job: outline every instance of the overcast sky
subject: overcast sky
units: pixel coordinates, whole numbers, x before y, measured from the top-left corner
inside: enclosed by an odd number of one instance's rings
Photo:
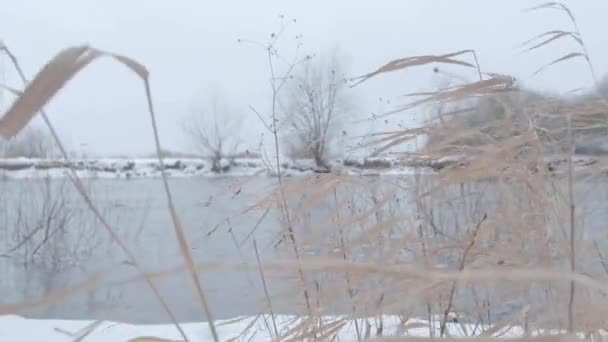
[[[302,33],[303,52],[323,55],[337,48],[345,58],[349,75],[356,76],[370,71],[393,58],[422,54],[435,54],[464,49],[476,49],[483,71],[513,74],[528,86],[557,91],[566,91],[590,84],[589,74],[581,62],[571,61],[533,78],[529,76],[538,68],[569,51],[572,45],[557,43],[530,54],[521,55],[518,46],[528,38],[551,29],[571,29],[569,23],[556,11],[525,13],[521,10],[541,3],[536,1],[512,0],[395,0],[391,1],[319,0],[294,1],[278,0],[209,1],[201,0],[113,0],[93,1],[71,0],[23,0],[4,2],[0,12],[0,37],[18,56],[28,74],[33,75],[45,62],[62,48],[83,43],[131,56],[149,67],[164,147],[186,151],[191,147],[181,129],[181,123],[206,101],[207,90],[218,85],[222,88],[229,103],[242,115],[247,143],[253,145],[263,129],[248,104],[265,113],[269,105],[268,74],[263,51],[253,46],[236,43],[239,38],[264,41],[279,28],[279,14],[298,22],[287,30],[282,47],[288,55],[295,36]],[[71,149],[106,155],[136,155],[153,151],[152,138],[141,83],[121,67],[105,60],[94,64],[70,83],[48,107],[51,118]],[[375,79],[351,90],[357,104],[352,118],[363,118],[389,107],[380,98],[399,104],[398,94],[429,89],[433,86],[432,66]],[[576,15],[596,69],[601,76],[608,68],[608,42],[605,19],[608,2],[601,0],[575,0],[566,2]],[[0,65],[2,82],[15,86],[19,83],[6,58],[1,58]],[[408,122],[409,117],[395,116],[390,122]],[[4,109],[10,99],[5,93],[1,103]],[[367,129],[360,125],[352,131]]]

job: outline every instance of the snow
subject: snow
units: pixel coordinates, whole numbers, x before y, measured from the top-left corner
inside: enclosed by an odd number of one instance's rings
[[[276,168],[267,166],[262,159],[248,158],[239,158],[231,161],[221,160],[221,167],[230,166],[228,171],[220,173],[212,172],[212,162],[206,159],[184,158],[168,158],[163,160],[164,168],[161,168],[157,159],[151,158],[122,159],[114,158],[104,158],[102,159],[79,159],[70,161],[78,176],[82,178],[108,178],[113,179],[158,178],[164,173],[170,177],[263,176],[276,177]],[[347,175],[372,176],[395,175],[434,174],[433,168],[440,170],[443,166],[466,160],[458,156],[451,156],[438,159],[402,159],[391,157],[338,160],[331,163],[332,172]],[[0,159],[0,179],[20,179],[65,178],[71,172],[67,163],[61,160],[54,160],[19,158]],[[281,162],[281,172],[286,177],[308,175],[319,172],[328,172],[317,168],[312,160],[285,160]],[[594,165],[608,165],[608,158],[595,156],[576,155],[574,159],[575,169],[583,171]],[[546,158],[545,162],[556,174],[565,171],[566,160],[558,155]]]
[[[222,160],[222,167],[230,165],[228,172],[218,173],[212,171],[212,164],[209,160],[188,158],[170,158],[164,159],[164,172],[157,159],[144,158],[132,159],[119,159],[105,158],[103,159],[80,159],[71,161],[77,175],[82,178],[99,178],[122,179],[145,178],[157,178],[161,176],[163,171],[168,177],[205,177],[228,176],[251,176],[255,175],[276,176],[276,170],[268,168],[261,159],[245,158],[235,159],[229,165],[227,160]],[[69,174],[70,170],[67,163],[61,160],[53,160],[18,158],[11,159],[0,159],[0,178],[12,179],[66,178]],[[344,162],[332,164],[332,170],[346,175],[365,175],[369,176],[387,174],[395,175],[404,174],[414,174],[415,168],[400,166],[391,161],[375,159],[350,163]],[[286,176],[297,176],[310,174],[324,171],[318,169],[311,160],[282,161],[281,172]]]
[[[129,341],[135,338],[145,336],[175,340],[179,339],[180,335],[175,327],[171,325],[134,325],[111,322],[101,322],[66,320],[51,320],[29,319],[18,316],[0,316],[0,341],[33,341],[64,342],[73,341],[86,333],[91,328],[93,329],[84,340],[88,342],[115,341]],[[190,323],[182,326],[188,337],[193,340],[210,340],[211,336],[203,324]],[[234,329],[236,326],[229,326],[220,331],[225,334],[234,333],[226,329]]]
[[[30,319],[14,315],[0,316],[0,341],[32,341],[63,342],[74,341],[86,336],[83,341],[87,342],[118,341],[131,342],[168,341],[182,341],[181,336],[175,326],[170,324],[150,325],[135,325],[123,323],[104,321],[54,320]],[[223,341],[234,338],[238,341],[267,341],[272,340],[269,330],[272,325],[269,315],[253,317],[239,317],[229,320],[216,321],[216,327],[219,337]],[[413,319],[403,322],[396,316],[382,316],[384,336],[404,336],[429,337],[429,324],[427,320]],[[191,341],[211,341],[212,337],[207,322],[185,323],[179,325]],[[322,317],[327,327],[333,322],[344,322],[338,333],[340,341],[357,341],[357,336],[353,321],[345,317],[335,316]],[[449,323],[446,327],[448,336],[454,337],[479,336],[481,332],[476,325],[455,323]],[[298,323],[298,318],[293,316],[276,316],[275,320],[280,334],[285,334]],[[520,337],[524,334],[522,329],[516,326],[511,328],[499,329],[491,336],[498,337]],[[379,318],[369,318],[371,326],[374,333]],[[433,327],[435,336],[439,336],[439,325],[436,321]],[[363,320],[359,319],[359,326],[364,327]],[[553,335],[559,331],[550,331]],[[140,339],[147,336],[151,339]]]
[[[73,341],[86,334],[85,342],[118,341],[140,341],[135,338],[148,337],[156,338],[147,341],[156,341],[160,338],[172,341],[180,341],[181,337],[176,327],[170,324],[152,325],[135,325],[115,322],[101,321],[53,320],[31,319],[13,315],[0,316],[0,341],[33,341],[64,342]],[[268,341],[272,339],[262,317],[238,317],[231,320],[216,321],[217,332],[222,341],[238,337],[250,326],[252,327],[248,334],[242,336],[239,340],[258,341]],[[428,323],[421,320],[410,320],[404,324],[400,324],[399,318],[395,316],[383,316],[384,335],[393,336],[397,334],[410,336],[429,337]],[[212,337],[207,322],[181,324],[182,329],[191,341],[211,341]],[[357,341],[356,333],[353,322],[344,320],[345,324],[339,331],[340,341]],[[472,332],[473,326],[452,323],[447,326],[449,336],[464,336]],[[280,333],[284,333],[296,324],[293,316],[277,316],[275,319]],[[323,317],[328,324],[342,319],[342,317]],[[513,336],[522,333],[517,331],[512,331],[501,336]],[[267,314],[268,326],[272,326],[269,315]],[[373,326],[376,319],[371,318],[370,322]],[[360,326],[365,325],[360,321]]]

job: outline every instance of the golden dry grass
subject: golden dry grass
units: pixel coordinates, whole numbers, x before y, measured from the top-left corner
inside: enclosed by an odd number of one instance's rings
[[[602,249],[582,239],[587,208],[575,193],[580,184],[606,176],[606,160],[579,168],[574,161],[574,139],[578,133],[608,126],[597,113],[606,113],[607,101],[602,97],[583,103],[563,105],[544,98],[534,99],[516,108],[501,95],[521,93],[514,77],[481,70],[474,49],[434,56],[416,56],[394,60],[355,80],[354,84],[362,88],[368,80],[390,72],[407,72],[407,69],[437,63],[477,69],[479,80],[435,91],[407,94],[413,100],[384,115],[398,115],[410,109],[438,103],[453,105],[446,123],[432,117],[423,127],[380,133],[373,137],[381,153],[432,131],[439,137],[415,153],[431,161],[465,152],[467,159],[444,168],[431,176],[392,177],[371,182],[338,173],[283,179],[277,156],[278,186],[243,211],[261,211],[263,219],[269,211],[279,211],[285,233],[277,240],[291,242],[291,260],[254,262],[248,265],[198,264],[193,258],[167,182],[163,177],[168,206],[185,265],[150,273],[139,268],[140,277],[124,281],[145,281],[154,290],[154,281],[181,272],[189,272],[215,339],[219,340],[199,277],[201,273],[249,269],[258,270],[265,287],[276,275],[295,274],[294,288],[288,296],[301,295],[307,303],[301,319],[287,328],[275,326],[269,334],[278,340],[337,340],[340,329],[353,322],[358,340],[411,341],[428,340],[406,335],[409,329],[427,327],[430,336],[453,340],[445,328],[452,316],[477,328],[464,333],[461,341],[487,341],[496,339],[506,328],[522,328],[522,336],[511,341],[567,341],[581,339],[573,334],[583,334],[587,340],[598,340],[606,327],[608,288],[608,270],[601,269]],[[146,68],[126,57],[84,46],[66,49],[49,62],[22,92],[14,89],[17,99],[0,120],[0,135],[9,138],[19,132],[68,81],[97,57],[110,56],[126,66],[143,80],[161,164],[162,158]],[[541,67],[538,72],[581,56],[595,79],[593,66],[571,10],[559,3],[549,2],[530,10],[558,9],[567,15],[575,29],[543,32],[522,45],[526,54],[564,39],[574,39],[582,50],[570,52]],[[505,114],[500,119],[458,127],[459,118],[470,113],[469,103],[480,98],[494,98]],[[0,305],[0,314],[48,304],[91,285],[95,278],[47,297],[22,303]],[[401,335],[384,330],[383,314],[401,317]],[[135,266],[139,264],[108,223],[104,225]],[[90,209],[99,213],[76,177],[72,178]],[[304,246],[317,246],[322,255],[312,258],[301,255]],[[343,318],[327,319],[333,305],[350,313]],[[309,222],[310,213],[322,207],[330,209],[328,214]],[[564,160],[564,167],[552,170],[548,167],[547,158]],[[499,319],[493,318],[512,302],[522,303]],[[261,295],[272,314],[273,298],[267,291]],[[555,144],[565,147],[559,154],[547,154]],[[157,291],[157,300],[172,317],[169,308]],[[409,320],[422,315],[427,324],[413,323]],[[298,228],[306,227],[310,234],[300,236]],[[373,333],[370,318],[377,317]],[[408,210],[397,198],[412,205]],[[153,341],[147,336],[137,341]],[[552,337],[551,331],[563,332]],[[472,61],[461,59],[471,55]]]

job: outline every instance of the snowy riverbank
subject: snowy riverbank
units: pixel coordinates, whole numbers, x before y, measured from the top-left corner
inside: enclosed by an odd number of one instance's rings
[[[226,176],[250,176],[259,175],[274,176],[276,172],[273,167],[269,166],[260,159],[236,159],[229,163],[223,163],[224,171],[219,173],[213,171],[211,161],[203,159],[169,158],[164,160],[164,168],[161,168],[157,159],[98,159],[76,160],[71,161],[71,165],[76,171],[79,177],[88,178],[116,178],[123,179],[153,177],[160,177],[163,170],[169,177]],[[64,177],[68,174],[70,163],[60,160],[16,158],[14,159],[0,159],[0,177],[17,179],[56,178]],[[357,175],[407,174],[414,172],[414,167],[406,165],[395,159],[381,158],[372,159],[339,161],[332,164],[332,170],[338,170],[344,174]],[[281,168],[284,175],[291,176],[321,172],[327,172],[316,167],[312,161],[305,160],[287,161],[281,164]]]
[[[82,159],[71,160],[71,164],[61,160],[21,158],[0,159],[0,179],[21,179],[62,178],[67,176],[71,166],[81,178],[112,178],[121,179],[144,178],[156,178],[161,176],[163,171],[170,177],[206,177],[229,176],[276,176],[276,170],[261,159],[249,158],[241,158],[222,163],[223,172],[213,171],[211,160],[190,158],[164,158],[164,167],[160,167],[158,159],[148,158],[123,159],[119,158]],[[371,176],[384,175],[408,175],[416,172],[425,174],[437,172],[449,166],[456,166],[466,164],[466,159],[457,157],[437,159],[404,159],[383,157],[377,158],[337,160],[331,164],[331,170],[342,174]],[[313,160],[290,160],[282,162],[281,169],[284,176],[293,176],[329,172],[315,166]],[[590,156],[576,156],[574,160],[575,169],[591,169],[595,166],[608,170],[608,159],[604,157]],[[546,170],[555,173],[566,170],[566,160],[562,157],[546,158]]]

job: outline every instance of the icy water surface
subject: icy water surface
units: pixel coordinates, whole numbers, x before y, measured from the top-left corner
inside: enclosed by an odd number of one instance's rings
[[[26,311],[28,315],[37,317],[107,319],[144,323],[168,322],[168,318],[144,282],[137,279],[137,272],[100,224],[96,221],[70,184],[63,180],[0,180],[0,298],[3,303],[39,297],[83,280],[95,272],[102,272],[102,281],[88,289],[47,307]],[[256,239],[262,260],[286,260],[290,254],[288,241],[281,242],[280,216],[275,204],[268,209],[251,207],[276,187],[276,177],[172,178],[171,185],[176,205],[196,262],[219,265],[202,271],[201,279],[216,319],[268,312],[258,271],[239,271],[220,269],[219,264],[256,264],[252,241]],[[341,203],[343,208],[338,214],[344,217],[355,217],[376,206],[382,206],[384,211],[370,216],[371,224],[388,220],[397,213],[405,218],[401,230],[410,231],[416,215],[416,196],[411,187],[413,177],[409,176],[351,177],[357,185],[342,184],[337,191],[296,187],[290,200],[296,233],[302,244],[302,254],[341,257],[335,224],[335,203]],[[94,201],[145,270],[152,272],[174,268],[183,263],[176,241],[161,181],[156,179],[118,180],[101,179],[86,181]],[[608,190],[606,181],[595,181],[578,185],[577,192],[585,211],[578,212],[585,228],[579,239],[598,242],[598,246],[605,246],[604,226],[608,219],[608,211],[605,206]],[[192,321],[205,319],[190,279],[183,271],[158,277],[155,282],[180,321]],[[296,289],[295,272],[283,273],[268,274],[268,283],[275,311],[288,314],[304,312],[302,292]],[[481,210],[491,215],[497,204],[488,196],[480,203],[463,203],[458,195],[462,189],[455,188],[449,210],[441,206],[433,212],[435,224],[459,226],[456,222],[462,219],[452,215],[451,211],[470,208],[468,215],[480,217]],[[337,294],[326,310],[347,314],[351,307],[344,292]],[[354,258],[361,260],[378,258],[384,247],[353,250]],[[315,285],[322,289],[345,280],[332,276],[318,279]],[[347,235],[367,228],[347,219],[342,226]],[[493,193],[495,184],[486,183],[475,186],[471,193]],[[400,235],[389,233],[377,246],[383,246]],[[413,259],[415,253],[403,250],[403,260]],[[502,310],[517,310],[522,304],[514,302]],[[457,261],[449,258],[444,261],[448,267],[456,267]],[[316,190],[318,196],[303,196],[309,190]],[[555,234],[564,234],[564,227],[556,227]],[[323,186],[312,179],[308,187]],[[404,293],[385,294],[399,297]],[[397,314],[404,308],[393,308]]]

